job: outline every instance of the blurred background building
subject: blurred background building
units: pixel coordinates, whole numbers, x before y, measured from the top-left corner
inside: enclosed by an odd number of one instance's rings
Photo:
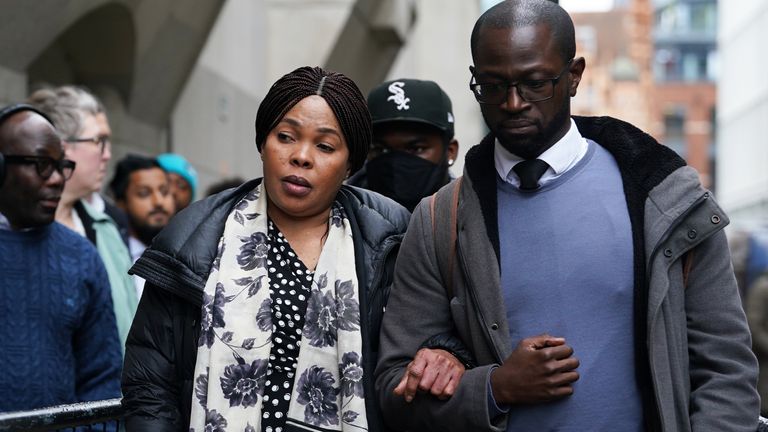
[[[716,148],[715,129],[717,62],[718,57],[716,44],[717,28],[717,2],[713,0],[654,0],[654,15],[653,38],[654,45],[653,70],[655,85],[653,107],[656,126],[653,130],[664,144],[674,149],[687,160],[688,164],[697,169],[705,186],[715,190],[717,185],[714,174]]]
[[[717,2],[713,0],[629,0],[615,3],[610,11],[589,13],[572,13],[577,27],[577,45],[579,53],[587,59],[587,71],[574,102],[574,112],[586,115],[609,115],[627,120],[649,133],[686,159],[689,164],[698,170],[705,186],[714,189],[716,78],[717,56],[716,42],[717,26]]]
[[[719,200],[735,221],[747,228],[766,227],[768,211],[768,127],[768,57],[765,53],[764,43],[768,38],[768,0],[741,0],[737,2],[721,2],[718,12],[719,28],[718,40],[721,60],[718,84],[717,135],[717,179]]]

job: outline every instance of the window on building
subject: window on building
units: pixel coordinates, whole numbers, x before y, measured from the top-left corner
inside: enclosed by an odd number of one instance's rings
[[[718,76],[719,62],[719,57],[717,52],[714,48],[709,51],[707,55],[706,72],[707,79],[711,81],[716,81]]]
[[[685,137],[685,109],[682,107],[671,107],[664,115],[664,137],[663,144],[675,151],[679,155],[685,159],[687,155]]]
[[[716,32],[716,3],[694,3],[690,5],[690,30],[697,32],[712,33]]]
[[[714,47],[707,44],[678,44],[656,48],[654,59],[654,72],[656,80],[661,82],[678,81],[694,82],[701,81],[713,81],[716,77],[717,54]]]

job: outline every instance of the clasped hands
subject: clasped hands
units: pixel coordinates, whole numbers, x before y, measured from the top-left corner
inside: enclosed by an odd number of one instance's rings
[[[491,374],[491,386],[495,402],[504,405],[538,403],[557,400],[573,394],[573,383],[579,379],[578,368],[579,360],[573,356],[573,349],[565,343],[564,338],[543,334],[522,340],[500,366],[494,369]],[[409,363],[401,380],[394,390],[395,394],[404,397],[407,402],[411,402],[417,392],[428,393],[443,400],[453,395],[465,370],[464,365],[446,350],[424,348],[419,350],[413,360]]]

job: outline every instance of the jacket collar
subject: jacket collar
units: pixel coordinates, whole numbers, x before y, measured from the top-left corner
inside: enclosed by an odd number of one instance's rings
[[[685,165],[685,161],[673,151],[659,143],[649,135],[629,123],[610,117],[583,117],[572,117],[583,137],[596,142],[610,152],[616,160],[620,170],[633,224],[640,223],[637,227],[642,227],[642,210],[649,193],[660,183],[675,170]],[[465,175],[470,178],[473,189],[480,201],[483,219],[491,243],[498,259],[499,251],[496,187],[497,175],[494,166],[494,149],[495,137],[490,133],[480,143],[469,150],[465,160]]]
[[[245,183],[238,188],[225,191],[200,201],[195,202],[175,216],[173,222],[157,235],[150,246],[128,271],[197,305],[201,305],[203,288],[213,262],[217,255],[218,241],[222,236],[226,220],[235,205],[261,182],[260,178]],[[401,235],[406,229],[410,214],[402,207],[392,201],[372,192],[349,186],[342,186],[337,198],[350,214],[350,219],[356,221],[366,248],[375,252],[383,247],[386,239],[396,234]]]

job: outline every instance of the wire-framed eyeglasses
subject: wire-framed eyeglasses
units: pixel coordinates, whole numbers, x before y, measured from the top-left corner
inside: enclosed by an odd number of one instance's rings
[[[44,156],[18,155],[3,155],[6,164],[22,164],[35,165],[36,172],[42,179],[47,180],[53,174],[54,170],[59,172],[65,180],[69,180],[72,176],[76,166],[76,162],[66,159],[54,159],[50,157]]]
[[[551,99],[554,95],[554,88],[565,72],[569,70],[574,59],[570,59],[567,63],[565,67],[556,77],[552,78],[537,80],[522,80],[515,82],[506,82],[480,83],[476,82],[476,78],[472,75],[469,86],[478,102],[482,104],[490,104],[499,105],[503,103],[507,100],[510,88],[514,87],[521,98],[528,102],[539,102]]]
[[[98,145],[101,154],[105,153],[105,149],[111,147],[111,138],[108,136],[96,136],[94,137],[73,137],[65,138],[64,141],[70,143],[92,143]]]

